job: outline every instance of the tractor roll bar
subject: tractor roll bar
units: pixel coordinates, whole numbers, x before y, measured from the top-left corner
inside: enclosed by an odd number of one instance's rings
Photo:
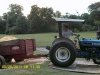
[[[86,20],[78,19],[74,19],[62,18],[53,18],[57,21],[55,22],[58,22],[59,36],[60,37],[62,37],[62,23],[65,22],[84,22]]]

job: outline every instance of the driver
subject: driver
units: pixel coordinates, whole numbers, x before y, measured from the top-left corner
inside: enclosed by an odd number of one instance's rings
[[[71,34],[73,36],[74,35],[78,35],[72,32],[72,31],[68,29],[68,26],[63,26],[62,35],[62,37],[69,38],[70,38]]]
[[[72,32],[72,31],[68,29],[68,26],[63,26],[62,35],[62,37],[67,38],[71,38],[69,37],[74,35],[76,36],[78,35]],[[74,42],[75,48],[76,46],[77,40],[72,41]]]

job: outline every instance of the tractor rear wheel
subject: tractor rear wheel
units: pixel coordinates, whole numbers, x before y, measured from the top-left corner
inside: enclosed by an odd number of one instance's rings
[[[76,52],[74,47],[72,47],[74,46],[69,43],[64,41],[59,41],[57,42],[52,46],[50,51],[49,54],[50,59],[52,63],[56,66],[63,67],[67,67],[71,65],[72,63],[73,65],[74,60],[75,62],[76,56]]]

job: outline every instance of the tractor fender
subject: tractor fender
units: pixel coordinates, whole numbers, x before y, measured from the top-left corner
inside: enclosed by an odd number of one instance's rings
[[[52,42],[52,46],[53,45],[58,42],[61,41],[67,42],[71,44],[73,46],[74,46],[74,42],[68,38],[67,38],[61,37],[63,38],[57,38]]]

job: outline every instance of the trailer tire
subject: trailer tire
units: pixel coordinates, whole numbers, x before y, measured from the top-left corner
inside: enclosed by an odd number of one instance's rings
[[[0,55],[0,69],[4,68],[1,66],[6,64],[6,62],[3,56]]]
[[[63,67],[67,67],[71,65],[72,65],[76,58],[76,53],[75,49],[72,44],[69,43],[64,41],[58,41],[58,42],[54,44],[51,48],[50,53],[49,51],[49,55],[51,62],[56,66]]]
[[[94,59],[92,59],[95,64],[100,64],[100,59],[96,58]]]

